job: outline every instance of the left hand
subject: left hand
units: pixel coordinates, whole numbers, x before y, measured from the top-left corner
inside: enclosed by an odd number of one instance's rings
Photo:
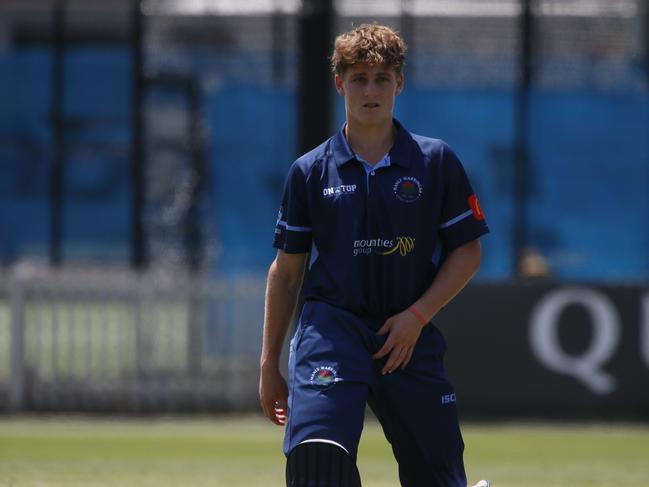
[[[373,359],[380,359],[390,354],[382,370],[382,374],[390,373],[400,367],[403,368],[408,364],[413,354],[414,348],[423,328],[418,319],[409,310],[405,310],[389,318],[379,330],[376,334],[381,335],[389,334],[386,341],[379,351],[373,355]]]

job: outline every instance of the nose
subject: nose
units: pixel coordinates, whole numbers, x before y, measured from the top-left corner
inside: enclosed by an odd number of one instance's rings
[[[375,97],[378,91],[378,87],[376,83],[372,81],[371,81],[369,82],[368,82],[365,88],[365,96],[369,98],[370,97]]]

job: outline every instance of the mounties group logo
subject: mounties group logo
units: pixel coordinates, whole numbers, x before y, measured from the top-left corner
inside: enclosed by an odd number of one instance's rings
[[[314,369],[310,377],[310,383],[315,386],[324,387],[342,381],[342,379],[338,377],[336,369],[330,366],[319,366]]]
[[[414,250],[415,243],[415,239],[413,237],[399,236],[401,237],[396,237],[394,245],[389,249],[385,251],[381,252],[376,252],[380,255],[390,255],[396,252],[402,257]]]
[[[419,200],[423,192],[423,188],[420,182],[415,177],[403,177],[396,180],[393,186],[393,191],[396,197],[401,201],[407,203],[411,203]]]
[[[413,251],[415,247],[415,238],[407,236],[400,236],[389,239],[378,238],[374,239],[362,239],[354,241],[353,250],[354,257],[361,255],[368,255],[374,253],[385,256],[397,254],[403,257]]]

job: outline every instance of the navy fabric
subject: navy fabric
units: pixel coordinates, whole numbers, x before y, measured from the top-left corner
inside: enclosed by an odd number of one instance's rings
[[[445,342],[439,331],[431,323],[424,328],[414,350],[411,362],[403,369],[383,376],[380,371],[386,360],[375,360],[371,357],[382,345],[387,337],[377,335],[371,324],[349,312],[322,302],[310,301],[305,304],[297,329],[290,346],[288,417],[283,448],[287,455],[298,445],[307,440],[324,440],[338,444],[355,459],[362,429],[366,404],[370,404],[381,423],[398,462],[401,484],[406,487],[466,487],[466,480],[462,458],[464,446],[458,423],[455,392],[446,375],[443,365]]]
[[[382,324],[385,319],[405,309],[418,299],[431,284],[446,255],[454,249],[479,237],[489,231],[463,167],[453,150],[441,140],[428,138],[410,133],[395,120],[397,135],[389,156],[390,165],[378,168],[367,175],[362,163],[357,160],[346,141],[343,130],[293,163],[289,171],[275,231],[274,246],[289,253],[312,253],[304,285],[304,299],[326,302]]]

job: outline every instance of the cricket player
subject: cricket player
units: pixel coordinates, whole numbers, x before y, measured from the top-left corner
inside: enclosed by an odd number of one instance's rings
[[[456,409],[456,395],[444,369],[445,340],[430,320],[456,295],[475,274],[481,261],[480,237],[489,231],[482,211],[458,157],[445,142],[411,133],[392,117],[395,99],[404,87],[405,42],[391,29],[380,25],[362,25],[337,37],[332,59],[336,91],[344,98],[346,122],[338,133],[294,162],[290,167],[276,225],[273,245],[279,250],[268,274],[259,392],[263,412],[274,424],[285,425],[286,485],[293,487],[356,487],[361,485],[356,458],[367,403],[378,417],[398,463],[402,487],[466,487],[462,440]],[[305,303],[289,350],[288,385],[278,370],[280,353],[302,284]]]

